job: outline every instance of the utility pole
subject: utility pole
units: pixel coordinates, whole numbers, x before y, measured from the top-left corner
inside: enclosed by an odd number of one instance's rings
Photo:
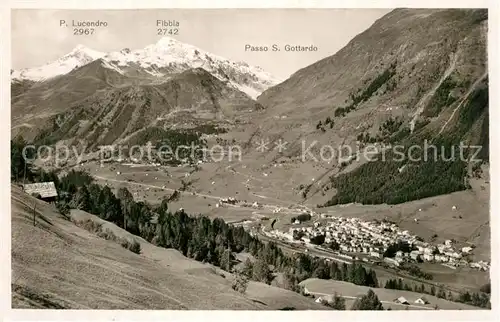
[[[27,183],[26,182],[26,178],[27,164],[26,160],[24,160],[24,168],[23,177],[24,175],[23,180],[23,184]]]
[[[34,201],[33,214],[33,225],[36,226],[36,201]]]
[[[229,240],[228,241],[227,245],[228,249],[227,247],[228,252],[227,250],[228,256],[227,254],[228,258],[227,260],[228,266],[227,268],[229,273],[231,270],[231,253],[230,249]]]

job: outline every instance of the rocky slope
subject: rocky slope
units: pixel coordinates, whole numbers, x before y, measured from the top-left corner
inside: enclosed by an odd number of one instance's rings
[[[274,122],[260,122],[247,133],[261,133],[253,138],[281,136],[291,143],[284,156],[292,158],[301,156],[302,142],[308,147],[314,140],[318,142],[311,151],[325,167],[322,178],[335,177],[341,173],[350,172],[338,179],[308,186],[304,196],[310,197],[321,192],[327,196],[316,200],[322,203],[337,193],[332,203],[361,202],[365,203],[400,202],[463,189],[465,173],[461,169],[464,165],[438,162],[421,164],[386,162],[349,162],[335,158],[327,163],[319,157],[321,146],[327,144],[336,148],[342,144],[351,144],[355,151],[356,141],[361,141],[361,146],[369,144],[407,144],[421,144],[425,139],[449,147],[462,141],[487,147],[488,125],[488,84],[486,46],[487,34],[487,10],[397,9],[376,21],[369,29],[357,36],[339,52],[298,71],[282,83],[264,92],[257,100],[266,108],[261,120],[273,118]],[[278,153],[271,153],[265,157],[268,163],[279,157]],[[433,183],[440,188],[432,191],[423,187]],[[487,149],[483,149],[483,156],[487,156]],[[408,171],[400,170],[406,164]]]
[[[129,79],[113,71],[103,67],[99,60],[56,79],[66,83],[65,87],[87,88],[90,90],[63,92],[68,101],[58,95],[53,95],[42,103],[37,105],[37,116],[45,105],[47,113],[58,113],[49,115],[45,125],[33,138],[37,143],[54,144],[62,140],[70,144],[82,143],[93,146],[124,142],[142,132],[156,129],[191,128],[201,125],[223,128],[234,126],[235,122],[247,123],[253,111],[263,108],[242,92],[222,82],[202,68],[191,69],[175,75],[161,84],[125,84]],[[134,144],[144,144],[147,142],[135,140]],[[24,118],[32,111],[26,110],[23,114]],[[93,85],[87,87],[86,80]],[[29,133],[24,132],[25,138]],[[98,87],[102,83],[103,88]]]

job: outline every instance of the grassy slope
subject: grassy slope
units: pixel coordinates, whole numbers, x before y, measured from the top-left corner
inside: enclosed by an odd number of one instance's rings
[[[397,310],[405,309],[406,306],[383,302],[393,302],[393,300],[401,296],[405,297],[412,306],[408,309],[420,309],[413,306],[419,306],[423,309],[428,308],[433,308],[436,304],[439,309],[460,310],[477,310],[478,308],[461,303],[457,303],[438,298],[430,295],[407,291],[393,290],[381,288],[372,288],[382,302],[385,309],[390,307],[394,310],[399,309]],[[317,293],[333,294],[335,292],[340,295],[356,297],[366,294],[369,288],[365,286],[353,285],[355,284],[340,281],[328,280],[327,281],[314,278],[312,278],[301,282],[312,294]],[[423,295],[430,303],[424,306],[413,302]],[[354,301],[349,299],[345,302],[348,309]]]
[[[59,215],[52,206],[24,194],[18,187],[12,186],[12,308],[122,309],[279,309],[288,306],[298,309],[323,309],[309,299],[292,292],[252,282],[245,296],[231,290],[231,274],[225,273],[226,279],[220,275],[221,271],[210,265],[203,264],[186,258],[174,250],[158,248],[110,223],[105,223],[102,228],[111,230],[119,237],[135,238],[141,243],[142,252],[139,256],[123,248],[117,243],[102,239],[76,226]],[[80,212],[73,212],[72,216],[82,219],[88,217],[99,220],[96,216]],[[37,211],[37,224],[33,227],[32,208],[35,203]]]

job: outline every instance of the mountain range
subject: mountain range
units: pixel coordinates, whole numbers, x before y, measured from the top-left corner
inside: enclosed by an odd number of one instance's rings
[[[14,308],[173,309],[262,309],[266,310],[345,309],[346,302],[354,309],[409,309],[458,309],[491,308],[489,265],[491,259],[489,147],[488,14],[487,9],[396,9],[380,18],[338,52],[301,69],[282,81],[254,66],[228,60],[168,37],[142,49],[103,53],[80,45],[59,59],[36,68],[11,71],[12,137],[21,136],[24,140],[11,139],[12,223],[12,304]],[[216,146],[203,162],[194,152],[190,164],[179,162],[136,164],[126,147],[151,144]],[[83,163],[54,164],[60,155],[28,165],[22,155],[25,144],[56,146],[61,143],[84,155]],[[56,203],[46,203],[37,192],[30,195],[20,182],[55,182]],[[96,160],[99,145],[119,145],[120,163]],[[419,256],[436,255],[420,265]],[[324,294],[335,291],[330,304]],[[228,153],[220,153],[220,146],[229,147]],[[406,303],[392,300],[404,296]]]
[[[488,14],[486,10],[434,9],[396,9],[379,19],[368,29],[354,38],[343,48],[334,55],[321,60],[296,72],[288,79],[264,92],[257,100],[266,108],[262,119],[275,119],[274,124],[257,121],[260,132],[285,137],[287,142],[294,142],[287,151],[291,157],[299,156],[301,141],[318,142],[312,150],[318,156],[320,147],[325,144],[336,146],[378,144],[404,146],[405,153],[411,145],[423,146],[424,141],[441,147],[449,159],[449,151],[461,143],[482,146],[482,162],[487,162],[489,121],[488,100],[487,34]],[[410,162],[407,157],[403,162],[369,162],[346,160],[326,168],[320,176],[326,178],[320,186],[315,185],[303,195],[318,195],[318,202],[323,202],[330,189],[336,190],[335,198],[328,204],[355,202],[368,203],[396,203],[448,192],[465,189],[464,178],[471,175],[463,171],[463,164],[455,158],[454,162]]]
[[[80,45],[66,55],[41,67],[12,71],[12,113],[13,135],[21,134],[29,140],[50,131],[56,139],[70,139],[77,135],[79,139],[89,139],[97,144],[108,144],[124,138],[147,125],[155,127],[167,120],[173,122],[180,119],[183,126],[194,126],[199,122],[216,121],[230,123],[261,107],[254,99],[262,91],[280,81],[260,68],[240,62],[233,62],[170,38],[162,38],[156,43],[139,50],[124,49],[118,52],[102,53]]]
[[[297,71],[282,83],[259,68],[226,60],[170,38],[165,38],[141,50],[127,50],[104,54],[80,46],[63,58],[37,69],[12,72],[12,134],[51,143],[63,140],[72,143],[82,140],[96,144],[123,143],[145,131],[161,128],[192,127],[207,124],[226,129],[228,136],[246,144],[270,138],[272,142],[281,138],[289,143],[286,151],[271,151],[262,155],[251,149],[247,150],[250,159],[259,161],[255,167],[284,158],[296,164],[299,173],[307,173],[320,179],[313,185],[305,181],[297,197],[321,204],[358,202],[367,203],[396,203],[466,189],[466,177],[471,175],[466,163],[408,163],[348,161],[316,162],[314,167],[300,160],[302,142],[318,142],[310,151],[317,156],[321,146],[361,143],[361,147],[371,144],[420,144],[426,140],[448,147],[464,142],[483,146],[482,156],[487,162],[489,121],[488,103],[487,31],[488,11],[480,9],[396,9],[381,18],[336,53]],[[337,191],[331,200],[330,190]]]
[[[227,83],[249,95],[250,97],[255,98],[264,90],[277,84],[280,80],[258,67],[249,65],[243,62],[234,62],[224,58],[204,51],[194,46],[183,43],[173,38],[163,37],[156,43],[139,50],[132,50],[126,48],[116,52],[104,53],[86,47],[82,45],[78,45],[69,53],[54,61],[39,67],[19,70],[11,73],[12,81],[45,81],[58,76],[67,74],[75,69],[100,59],[102,66],[125,76],[142,78],[148,81],[162,82],[172,75],[194,68],[202,68],[222,81]]]

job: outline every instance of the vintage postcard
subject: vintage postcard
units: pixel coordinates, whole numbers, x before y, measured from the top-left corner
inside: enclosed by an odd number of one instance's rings
[[[11,246],[10,308],[16,312],[66,310],[178,310],[315,311],[329,317],[337,311],[411,311],[417,314],[452,310],[464,313],[439,315],[442,319],[489,317],[495,304],[492,298],[492,238],[490,220],[490,63],[498,58],[489,55],[492,12],[488,7],[436,8],[324,8],[311,6],[300,8],[10,8],[10,185]]]

